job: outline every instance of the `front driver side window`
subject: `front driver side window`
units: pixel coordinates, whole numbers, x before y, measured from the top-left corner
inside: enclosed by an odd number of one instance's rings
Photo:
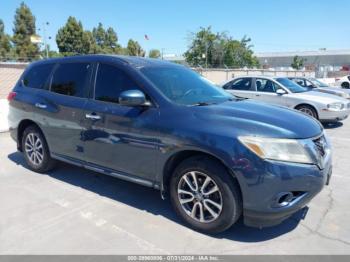
[[[112,65],[104,64],[99,64],[96,80],[95,89],[95,100],[115,103],[119,103],[119,98],[120,94],[124,91],[131,90],[139,90],[137,84],[125,73],[119,69]]]
[[[277,84],[270,80],[266,79],[257,78],[256,81],[256,87],[258,92],[261,92],[274,93],[280,88]]]

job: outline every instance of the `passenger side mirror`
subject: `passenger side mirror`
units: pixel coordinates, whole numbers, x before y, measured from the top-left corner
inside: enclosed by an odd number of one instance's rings
[[[147,106],[150,104],[146,102],[145,94],[142,92],[138,90],[126,90],[128,91],[123,91],[120,95],[118,100],[120,105],[127,106],[135,107],[136,106]]]
[[[282,89],[278,89],[276,92],[277,95],[283,95],[287,93],[286,91]]]

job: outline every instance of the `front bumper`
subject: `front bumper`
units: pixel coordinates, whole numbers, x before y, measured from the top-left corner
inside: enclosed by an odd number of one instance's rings
[[[243,213],[244,223],[249,226],[262,228],[277,225],[307,205],[329,182],[330,177],[332,173],[332,157],[330,152],[323,160],[322,166],[307,164],[302,164],[263,160],[253,155],[247,156],[244,160],[233,161],[236,163],[234,172],[240,184],[243,198]],[[295,197],[287,201],[280,202],[280,196],[286,193],[290,193]]]
[[[319,112],[319,120],[322,122],[336,122],[345,120],[349,116],[350,112],[350,110],[349,109],[337,111],[331,111],[327,109],[324,109]]]

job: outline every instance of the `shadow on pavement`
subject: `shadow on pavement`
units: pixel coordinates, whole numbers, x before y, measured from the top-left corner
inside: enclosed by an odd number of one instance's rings
[[[333,123],[323,123],[323,127],[326,129],[333,129],[338,128],[343,126],[343,123],[341,122],[335,122]]]
[[[160,215],[177,223],[183,224],[173,211],[169,200],[162,200],[159,191],[129,182],[74,166],[59,162],[57,166],[54,170],[44,174],[59,180],[111,199],[139,209],[144,210],[155,215]],[[241,219],[230,229],[222,233],[211,236],[219,239],[223,238],[235,241],[246,242],[259,242],[272,239],[289,232],[296,228],[298,224],[303,218],[305,214],[305,209],[298,212],[278,226],[260,229],[248,227],[244,225]],[[28,168],[24,158],[20,152],[15,152],[8,155],[9,159],[18,165]]]

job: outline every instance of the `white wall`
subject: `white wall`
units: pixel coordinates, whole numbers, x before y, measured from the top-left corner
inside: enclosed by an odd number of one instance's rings
[[[9,102],[5,99],[0,99],[0,132],[4,132],[8,131],[8,118],[7,120],[9,110],[8,103]]]

